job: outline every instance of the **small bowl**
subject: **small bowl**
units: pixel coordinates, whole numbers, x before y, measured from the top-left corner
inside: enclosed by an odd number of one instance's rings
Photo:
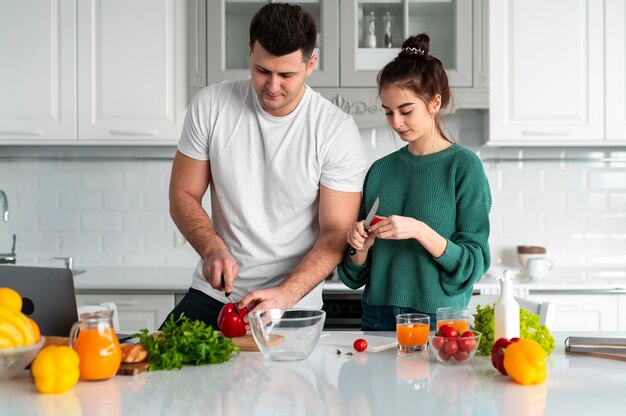
[[[257,345],[266,358],[272,361],[296,361],[306,359],[314,349],[320,337],[324,324],[326,313],[322,310],[296,309],[270,309],[251,312],[248,316],[251,331]]]
[[[430,331],[428,336],[429,344],[428,350],[430,355],[435,357],[438,362],[444,364],[460,364],[467,363],[473,358],[476,353],[480,340],[482,334],[477,331],[473,331],[474,337],[454,338],[447,338],[440,335],[438,331]],[[456,347],[447,344],[456,344]],[[451,350],[455,353],[450,354]]]
[[[11,348],[6,348],[0,349],[0,380],[7,380],[12,378],[25,369],[34,359],[45,343],[45,337],[42,336],[37,343],[26,346]]]

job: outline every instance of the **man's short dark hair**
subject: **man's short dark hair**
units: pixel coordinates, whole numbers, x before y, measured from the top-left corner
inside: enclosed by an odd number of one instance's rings
[[[286,3],[272,3],[264,6],[255,14],[251,21],[249,31],[249,39],[252,49],[257,41],[258,41],[264,49],[275,56],[283,56],[301,50],[305,61],[309,59],[315,46],[317,33],[315,18],[309,12],[298,5],[293,5]]]

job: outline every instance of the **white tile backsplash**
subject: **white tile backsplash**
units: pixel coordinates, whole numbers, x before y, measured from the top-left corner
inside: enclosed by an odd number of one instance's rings
[[[188,244],[175,248],[175,226],[169,216],[168,189],[173,148],[161,148],[158,154],[166,156],[156,160],[123,160],[95,161],[65,160],[0,160],[0,188],[8,193],[12,219],[7,223],[0,222],[0,253],[11,247],[11,234],[18,234],[17,252],[19,262],[63,263],[51,259],[56,256],[74,256],[78,266],[121,264],[147,266],[157,264],[194,267],[198,256]],[[482,110],[459,110],[447,120],[445,128],[451,138],[477,152],[487,162],[483,165],[492,190],[491,237],[492,264],[517,267],[516,245],[546,245],[550,257],[561,267],[626,265],[626,163],[580,162],[585,157],[626,157],[623,150],[580,148],[492,148],[481,144],[484,134]],[[387,126],[361,131],[370,163],[404,145]],[[72,148],[71,155],[94,156],[100,154],[98,148]],[[117,149],[124,156],[149,153],[142,149]],[[523,157],[555,159],[540,161],[518,161]],[[116,149],[106,148],[106,155],[115,154]]]

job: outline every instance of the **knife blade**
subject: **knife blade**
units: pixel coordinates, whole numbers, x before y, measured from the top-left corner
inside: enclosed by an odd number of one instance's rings
[[[373,219],[375,216],[379,206],[379,197],[376,197],[376,198],[365,219],[364,222],[365,229],[369,232],[370,227],[370,223]],[[350,247],[349,251],[349,255],[353,255],[356,254],[356,250],[354,247]]]
[[[242,316],[237,305],[237,302],[232,302],[230,299],[231,292],[226,292],[225,290],[225,295],[229,301],[233,303],[236,312],[240,317]],[[224,287],[224,277],[222,274],[222,283]]]

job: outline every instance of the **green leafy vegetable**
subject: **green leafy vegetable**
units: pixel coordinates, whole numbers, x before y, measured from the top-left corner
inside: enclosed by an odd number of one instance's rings
[[[520,311],[520,338],[525,338],[532,339],[539,343],[549,356],[555,348],[555,342],[549,330],[546,326],[539,323],[539,316],[530,312],[521,306]],[[476,309],[474,329],[482,333],[482,336],[478,348],[478,354],[483,355],[490,355],[492,347],[494,343],[494,309],[493,305],[488,305],[482,306],[478,305]]]
[[[132,337],[138,337],[148,353],[150,361],[149,371],[179,369],[183,364],[200,365],[211,363],[221,363],[229,360],[233,352],[238,354],[240,350],[231,340],[201,321],[191,320],[182,314],[177,321],[172,316],[165,322],[160,333],[148,334],[148,329],[143,329]]]

